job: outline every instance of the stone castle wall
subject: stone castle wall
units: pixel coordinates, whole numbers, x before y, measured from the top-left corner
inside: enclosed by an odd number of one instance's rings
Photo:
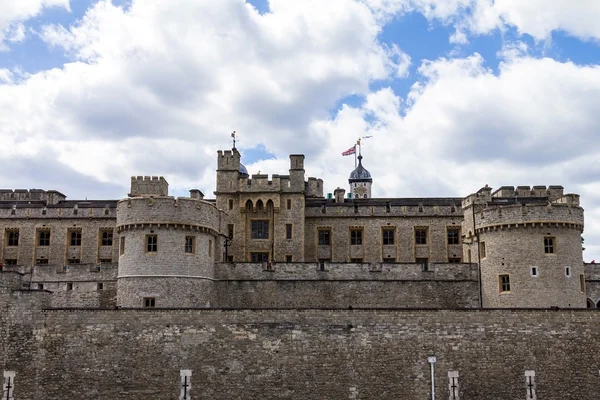
[[[19,314],[37,302],[25,299],[40,293],[17,294],[24,307],[12,306],[0,317],[5,327],[0,333],[5,349],[0,355],[0,362],[6,370],[15,371],[15,399],[63,399],[65,393],[79,399],[179,399],[180,369],[192,370],[192,398],[219,400],[260,398],[265,399],[430,399],[430,368],[427,358],[435,355],[435,389],[438,398],[449,398],[449,371],[458,371],[458,390],[461,399],[503,400],[526,398],[525,371],[535,371],[534,388],[537,398],[548,400],[596,400],[598,383],[600,313],[586,310],[321,310],[127,310],[101,311],[49,310]]]

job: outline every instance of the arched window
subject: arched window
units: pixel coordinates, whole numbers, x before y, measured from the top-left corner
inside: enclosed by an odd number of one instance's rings
[[[247,200],[246,205],[246,210],[248,211],[252,211],[253,205],[252,201],[251,200]]]
[[[599,308],[600,310],[600,299],[597,304],[597,308]]]
[[[593,301],[589,299],[587,299],[587,308],[595,308],[595,305]]]
[[[257,211],[263,211],[264,206],[262,201],[260,200],[258,200],[256,204]]]
[[[363,198],[367,198],[367,194],[365,194],[364,193]]]

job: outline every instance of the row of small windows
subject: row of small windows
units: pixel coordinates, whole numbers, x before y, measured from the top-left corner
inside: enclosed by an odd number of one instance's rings
[[[50,246],[51,234],[51,229],[38,229],[36,237],[36,242],[38,246]],[[6,231],[6,243],[7,247],[15,247],[19,246],[20,238],[18,229],[12,229]],[[70,246],[82,246],[82,230],[70,230],[67,235]],[[113,242],[113,230],[102,229],[100,236],[100,246],[112,246]]]
[[[256,209],[261,212],[264,208],[263,204],[261,200],[259,200],[256,205]],[[286,209],[291,211],[292,207],[292,200],[290,199],[286,199]],[[234,200],[229,198],[228,202],[228,206],[229,210],[233,210],[234,206]],[[248,202],[246,206],[247,208],[251,208],[252,206],[250,201]]]
[[[548,237],[544,237],[543,241],[544,251],[545,254],[554,254],[556,250],[555,243],[556,245],[556,238],[554,237],[546,236]],[[479,246],[480,252],[480,257],[483,259],[487,257],[487,252],[486,245],[485,241],[481,241]]]
[[[45,207],[41,209],[41,215],[47,215],[47,207],[46,209]],[[16,215],[16,206],[12,206],[14,207],[11,210],[11,215]],[[72,210],[73,215],[78,215],[78,208],[73,208],[73,212]],[[109,209],[104,208],[104,215],[109,215]]]
[[[149,234],[151,235],[146,235],[145,242],[145,252],[149,253],[153,253],[158,252],[159,248],[158,244],[158,236],[154,234]],[[196,250],[196,236],[186,236],[183,243],[183,249],[185,253],[190,254],[195,254]],[[119,250],[121,256],[125,253],[125,237],[120,237]],[[213,248],[212,240],[209,240],[208,245],[208,256],[212,258],[212,246]]]
[[[511,290],[510,274],[499,274],[498,277],[498,287],[500,293],[509,293]],[[584,274],[580,274],[579,278],[580,291],[585,293],[585,278]],[[530,273],[532,277],[539,277],[539,267],[530,267]],[[571,277],[571,267],[565,267],[565,276],[569,278]]]
[[[387,227],[382,227],[382,245],[395,245],[395,228]],[[428,241],[428,228],[415,228],[414,234],[415,244],[418,245],[427,245]],[[352,228],[350,231],[350,245],[361,245],[363,242],[363,228]],[[447,228],[447,243],[451,245],[460,244],[460,228]],[[331,230],[319,229],[318,232],[318,245],[331,245]]]
[[[65,290],[68,291],[73,291],[74,289],[74,285],[72,282],[68,282],[65,286]],[[97,282],[96,285],[96,290],[100,291],[105,289],[105,286],[103,282]],[[37,285],[37,289],[42,290],[45,288],[44,283],[38,283]]]

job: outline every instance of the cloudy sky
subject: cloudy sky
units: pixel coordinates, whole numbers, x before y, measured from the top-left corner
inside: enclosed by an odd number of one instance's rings
[[[58,189],[72,199],[125,197],[131,175],[165,175],[173,195],[184,195],[193,187],[213,196],[217,150],[231,147],[230,132],[238,131],[238,146],[250,173],[287,173],[289,153],[305,153],[307,174],[324,178],[326,193],[346,184],[355,158],[340,156],[361,136],[373,136],[363,141],[364,166],[373,174],[375,197],[464,196],[487,184],[495,188],[504,185],[563,185],[566,192],[580,193],[586,213],[586,261],[600,257],[600,4],[598,0],[179,0],[0,0],[0,188]]]

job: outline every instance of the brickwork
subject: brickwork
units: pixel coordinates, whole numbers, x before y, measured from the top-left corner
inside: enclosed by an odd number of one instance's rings
[[[379,399],[430,399],[429,356],[436,355],[435,386],[438,398],[449,398],[447,371],[459,371],[460,398],[499,400],[525,398],[524,371],[535,370],[537,397],[549,400],[596,400],[598,382],[600,314],[592,311],[518,310],[428,311],[422,310],[159,310],[77,311],[48,310],[42,313],[21,314],[26,308],[11,306],[3,318],[2,342],[6,350],[0,353],[0,363],[8,370],[16,371],[18,382],[14,397],[25,399],[63,399],[65,393],[80,399],[178,399],[181,369],[192,370],[192,398],[219,400],[260,398],[267,399],[339,399],[352,398]]]

